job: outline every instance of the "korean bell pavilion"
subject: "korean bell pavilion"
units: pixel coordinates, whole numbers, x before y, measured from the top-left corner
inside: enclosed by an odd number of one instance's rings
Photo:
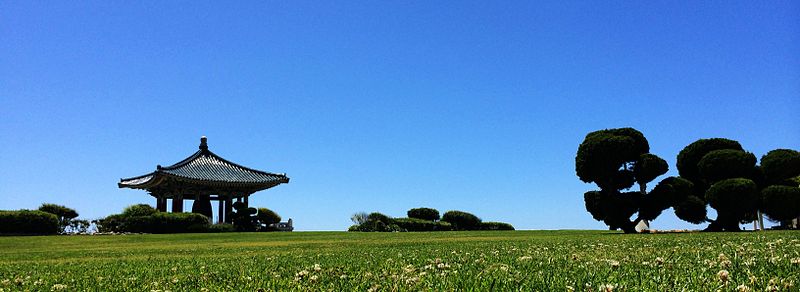
[[[249,196],[256,192],[268,189],[283,183],[289,183],[289,179],[284,173],[272,173],[253,169],[229,161],[208,150],[207,138],[203,135],[199,146],[199,150],[187,158],[173,165],[165,167],[158,165],[155,171],[139,176],[121,179],[117,187],[145,190],[156,199],[156,207],[159,211],[166,212],[168,200],[172,201],[171,212],[183,212],[184,200],[193,200],[192,212],[203,214],[209,218],[213,216],[211,201],[218,201],[218,223],[230,223],[234,200],[248,205]]]

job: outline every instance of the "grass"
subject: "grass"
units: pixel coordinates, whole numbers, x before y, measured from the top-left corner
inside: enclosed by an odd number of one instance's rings
[[[746,288],[752,291],[771,289],[798,291],[800,286],[800,232],[792,231],[624,235],[605,231],[494,231],[490,232],[376,233],[317,232],[94,236],[0,237],[0,291],[32,290],[99,291],[259,291],[325,290],[330,291],[456,290],[615,291],[735,291]]]

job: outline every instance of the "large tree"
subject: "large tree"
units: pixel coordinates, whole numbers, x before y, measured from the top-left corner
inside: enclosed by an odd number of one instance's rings
[[[761,211],[774,221],[780,222],[783,226],[787,226],[788,221],[800,217],[800,183],[798,183],[798,177],[800,177],[800,152],[788,149],[777,149],[769,152],[761,158],[761,169],[763,173],[766,187],[761,192]]]
[[[585,192],[584,197],[586,209],[596,220],[605,222],[611,230],[620,229],[627,233],[635,233],[635,226],[642,220],[651,220],[660,214],[665,198],[657,197],[647,194],[647,184],[668,171],[668,165],[664,160],[653,154],[649,153],[649,143],[642,133],[632,128],[618,128],[595,131],[587,134],[583,142],[579,145],[576,157],[576,173],[580,180],[587,183],[595,183],[601,190]],[[622,191],[629,189],[635,185],[639,185],[639,191]],[[637,213],[641,215],[632,221],[631,217]]]
[[[745,151],[738,141],[722,138],[700,139],[686,146],[679,154],[677,158],[677,165],[680,176],[692,182],[693,188],[680,195],[690,199],[676,204],[676,214],[684,220],[695,223],[706,221],[712,222],[706,230],[713,231],[738,231],[740,223],[753,221],[759,206],[758,192],[760,188],[758,182],[762,181],[761,171],[756,165],[756,159],[753,154]],[[710,204],[712,208],[716,209],[718,215],[716,219],[698,220],[699,216],[688,219],[687,215],[697,215],[705,209],[706,204]]]

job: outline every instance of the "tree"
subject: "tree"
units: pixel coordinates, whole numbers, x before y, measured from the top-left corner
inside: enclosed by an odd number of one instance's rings
[[[59,233],[67,233],[72,228],[68,228],[73,225],[73,220],[80,215],[73,209],[61,205],[45,203],[40,206],[38,210],[41,211],[56,215],[57,219],[58,219]]]
[[[777,149],[769,152],[761,158],[761,169],[764,176],[764,181],[766,186],[761,192],[761,211],[765,213],[771,220],[781,222],[781,225],[787,226],[789,221],[800,216],[800,152],[788,149]]]
[[[453,211],[448,211],[443,214],[441,221],[448,222],[452,224],[454,230],[479,230],[482,220],[473,214],[461,211]]]
[[[407,211],[407,216],[410,218],[414,218],[426,220],[431,221],[435,221],[440,219],[440,215],[438,210],[430,208],[414,208]]]
[[[232,215],[233,226],[234,225],[237,231],[255,231],[258,220],[255,215],[258,212],[257,209],[250,207],[241,202],[235,202],[232,207],[236,210]]]
[[[260,224],[266,225],[267,227],[271,225],[272,224],[276,224],[280,222],[281,218],[278,214],[271,210],[266,208],[258,208],[257,210],[258,212],[256,216]]]
[[[677,203],[676,213],[681,219],[694,223],[702,222],[699,217],[707,204],[718,211],[717,219],[712,220],[707,218],[703,221],[712,222],[705,230],[712,231],[740,231],[739,223],[753,222],[759,204],[758,195],[760,187],[756,182],[761,181],[761,171],[756,165],[756,159],[753,154],[745,151],[739,142],[723,138],[713,138],[709,139],[700,139],[688,145],[681,150],[677,158],[678,173],[684,178],[692,182],[693,187],[690,191],[686,189],[682,191],[688,200]]]
[[[642,220],[653,220],[665,207],[664,198],[647,195],[647,184],[659,176],[667,172],[668,168],[666,161],[653,154],[649,153],[649,143],[641,132],[632,128],[619,128],[595,131],[587,134],[583,142],[579,145],[576,157],[576,173],[580,180],[586,183],[595,183],[601,190],[585,192],[584,197],[586,209],[596,220],[605,222],[611,230],[620,229],[627,233],[635,233],[635,226]],[[621,192],[637,184],[639,185],[639,192]],[[632,221],[631,217],[644,207],[646,212],[642,212],[639,217]]]

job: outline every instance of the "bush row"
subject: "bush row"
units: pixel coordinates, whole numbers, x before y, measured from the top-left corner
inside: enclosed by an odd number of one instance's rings
[[[151,215],[141,216],[128,216],[124,214],[120,214],[112,215],[98,221],[98,229],[102,232],[122,232],[145,233],[177,233],[200,232],[211,232],[209,220],[206,216],[194,213],[172,213],[158,212]]]
[[[59,219],[53,214],[41,211],[21,210],[17,211],[0,211],[0,234],[36,235],[40,235],[55,234],[59,232]]]
[[[444,214],[439,222],[439,211],[429,208],[415,208],[408,211],[409,218],[392,218],[381,213],[375,212],[369,214],[363,213],[354,214],[351,218],[355,224],[348,229],[348,231],[374,232],[435,231],[466,230],[514,230],[513,226],[507,223],[497,222],[482,222],[480,218],[470,213],[459,211],[449,211]]]

